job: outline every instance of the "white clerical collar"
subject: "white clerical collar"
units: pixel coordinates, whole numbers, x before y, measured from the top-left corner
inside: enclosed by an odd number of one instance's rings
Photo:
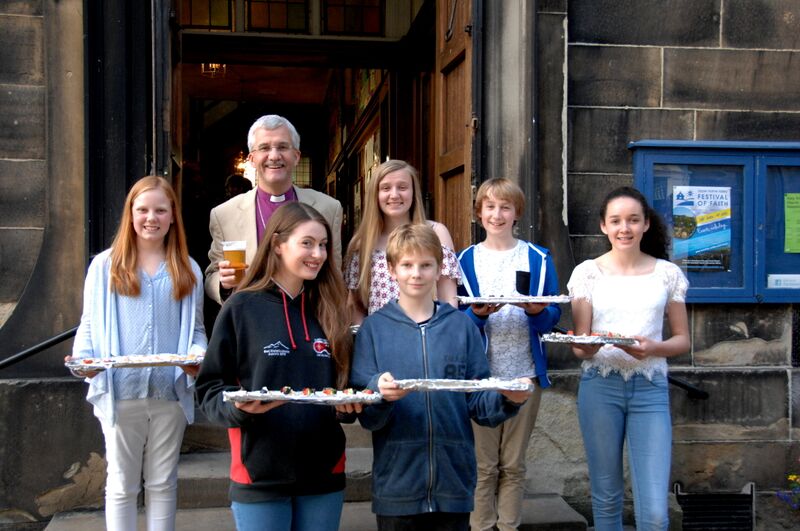
[[[277,195],[271,195],[270,193],[269,198],[270,202],[275,203],[280,203],[285,201],[286,200],[286,196],[285,194]]]

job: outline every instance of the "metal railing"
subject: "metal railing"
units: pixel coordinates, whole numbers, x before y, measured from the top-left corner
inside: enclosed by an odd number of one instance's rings
[[[0,361],[0,370],[8,367],[22,361],[47,349],[75,336],[77,331],[78,327],[76,326],[27,349]]]

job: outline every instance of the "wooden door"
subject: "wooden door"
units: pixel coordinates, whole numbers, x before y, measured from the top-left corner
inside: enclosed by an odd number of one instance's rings
[[[471,157],[474,133],[471,91],[472,83],[472,0],[436,0],[436,66],[434,83],[436,116],[435,133],[435,219],[445,224],[452,234],[456,250],[462,249],[471,243],[472,197]]]

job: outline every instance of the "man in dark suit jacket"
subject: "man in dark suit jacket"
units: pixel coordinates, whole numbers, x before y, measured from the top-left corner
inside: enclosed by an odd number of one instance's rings
[[[292,123],[279,115],[267,115],[261,117],[252,125],[248,134],[248,159],[256,171],[257,187],[250,191],[232,198],[211,210],[209,228],[212,238],[212,244],[208,254],[210,263],[205,272],[205,290],[209,297],[221,304],[236,286],[235,271],[223,257],[222,241],[241,240],[246,242],[246,264],[251,263],[270,215],[285,201],[297,200],[316,208],[329,223],[332,232],[334,260],[338,267],[341,263],[341,227],[343,212],[339,201],[323,193],[308,189],[298,188],[292,184],[292,173],[300,158],[300,137]]]

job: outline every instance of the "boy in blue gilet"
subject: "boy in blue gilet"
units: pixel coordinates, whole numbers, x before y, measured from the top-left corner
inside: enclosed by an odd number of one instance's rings
[[[495,428],[473,424],[474,430],[478,475],[474,509],[470,523],[473,531],[487,531],[496,528],[500,531],[516,530],[521,522],[521,509],[526,477],[525,456],[538,411],[542,389],[549,386],[545,353],[540,334],[550,331],[559,320],[561,313],[559,306],[533,303],[503,305],[475,304],[465,308],[465,312],[478,327],[486,343],[486,352],[492,376],[501,378],[536,377],[538,385],[532,396],[514,419]],[[547,249],[516,238],[513,229],[525,208],[525,197],[518,185],[507,179],[495,178],[483,183],[476,194],[475,213],[487,235],[481,243],[469,247],[458,255],[463,274],[459,295],[472,296],[557,295],[559,286],[554,265]]]

